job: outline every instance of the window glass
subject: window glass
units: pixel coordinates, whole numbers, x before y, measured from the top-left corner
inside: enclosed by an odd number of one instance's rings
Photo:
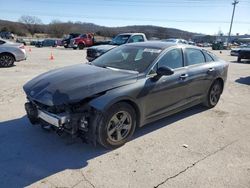
[[[166,53],[158,62],[158,67],[166,66],[173,69],[182,67],[183,65],[183,63],[182,52],[180,48],[176,49],[174,49]]]
[[[83,34],[79,37],[83,38],[87,38],[87,35],[85,34]]]
[[[212,57],[205,51],[202,52],[204,53],[206,60],[206,62],[210,62],[214,61]]]
[[[136,42],[143,42],[144,40],[142,36],[140,35],[136,35],[132,37],[129,42],[131,43]]]
[[[204,56],[201,51],[197,49],[188,48],[186,49],[185,50],[185,51],[187,59],[187,64],[189,65],[193,65],[203,63],[205,62],[205,60]]]
[[[131,35],[119,35],[117,36],[112,40],[110,44],[113,45],[121,45],[127,43],[128,40]]]
[[[146,70],[159,55],[160,54],[162,50],[161,49],[153,48],[149,48],[138,46],[129,46],[124,45],[113,49],[94,60],[92,63],[93,64],[97,66],[104,67],[108,67],[121,69],[128,70],[137,71],[141,73],[142,72]]]

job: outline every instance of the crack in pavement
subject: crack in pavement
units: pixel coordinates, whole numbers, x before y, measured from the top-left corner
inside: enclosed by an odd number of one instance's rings
[[[153,187],[156,188],[157,188],[165,183],[169,180],[175,178],[181,174],[185,172],[191,168],[193,168],[195,165],[211,156],[212,156],[221,151],[222,151],[229,146],[238,141],[239,140],[234,140],[236,141],[233,141],[226,145],[211,153],[198,160],[191,165],[186,167],[186,168],[182,170],[176,174],[167,178],[163,181],[157,185]]]
[[[85,181],[91,185],[91,187],[95,188],[94,184],[89,180],[88,180],[81,170],[79,170],[83,178],[83,179],[78,182],[74,185],[71,187],[73,188],[80,184],[81,182]]]

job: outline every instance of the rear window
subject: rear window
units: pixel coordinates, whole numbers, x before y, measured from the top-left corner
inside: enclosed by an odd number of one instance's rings
[[[211,56],[212,59],[213,59],[213,61],[218,61],[219,60],[217,56],[213,54],[212,52],[206,50],[203,50],[203,52],[206,52],[208,55]],[[205,53],[204,53],[205,54]]]
[[[187,48],[186,47],[185,52],[187,60],[187,64],[190,65],[200,64],[205,62],[205,59],[203,54],[199,49]]]
[[[211,57],[212,56],[208,54],[207,51],[203,51],[204,57],[205,55],[206,62],[211,62],[215,60]]]

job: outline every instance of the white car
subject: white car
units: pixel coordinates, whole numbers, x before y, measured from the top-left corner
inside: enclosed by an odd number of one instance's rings
[[[14,62],[16,62],[24,60],[27,58],[26,52],[23,44],[10,42],[5,40],[0,39],[0,67],[8,67],[13,66]]]

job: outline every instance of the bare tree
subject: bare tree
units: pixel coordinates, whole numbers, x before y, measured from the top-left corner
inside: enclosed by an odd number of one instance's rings
[[[48,30],[48,32],[51,36],[60,38],[61,37],[65,34],[68,34],[69,33],[69,29],[70,29],[67,25],[67,24],[60,22],[62,21],[57,20],[53,20],[49,25]]]
[[[24,15],[19,18],[19,22],[23,23],[28,31],[29,31],[32,36],[36,33],[40,31],[40,26],[42,23],[41,19],[38,18],[38,17],[26,15]]]

